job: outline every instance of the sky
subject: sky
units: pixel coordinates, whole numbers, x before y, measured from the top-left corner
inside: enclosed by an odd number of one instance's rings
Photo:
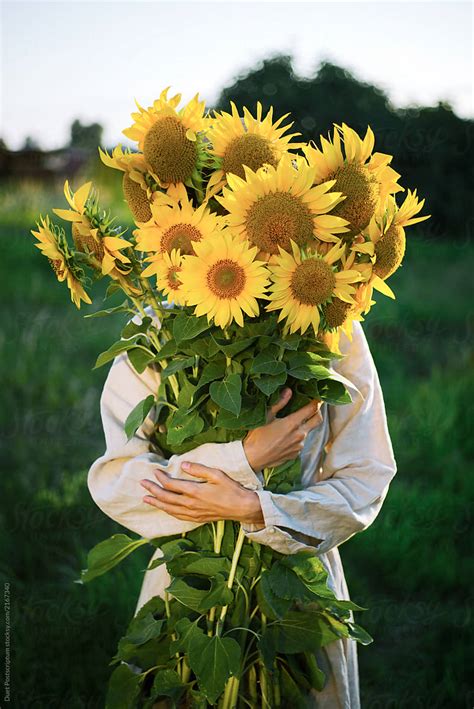
[[[473,5],[468,2],[423,2],[379,0],[375,2],[279,2],[175,1],[65,0],[61,2],[0,0],[0,135],[12,149],[20,148],[28,134],[44,148],[60,147],[68,140],[70,124],[76,117],[86,123],[97,121],[105,125],[104,145],[126,142],[120,132],[130,124],[135,99],[148,107],[165,86],[171,86],[170,94],[182,93],[184,102],[198,92],[210,106],[223,88],[265,58],[281,52],[293,55],[296,72],[309,77],[325,59],[352,71],[359,78],[384,88],[395,105],[435,105],[440,100],[448,100],[460,116],[473,116]]]

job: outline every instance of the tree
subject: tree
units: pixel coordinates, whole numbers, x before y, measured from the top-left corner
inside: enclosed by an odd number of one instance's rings
[[[101,144],[103,129],[102,125],[98,123],[93,123],[88,125],[82,124],[80,120],[76,118],[71,125],[69,146],[75,148],[80,148],[94,153],[97,149],[97,146]]]

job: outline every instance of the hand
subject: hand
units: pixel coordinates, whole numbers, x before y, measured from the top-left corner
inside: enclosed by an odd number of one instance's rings
[[[269,410],[266,424],[250,431],[243,441],[244,450],[248,461],[253,470],[257,472],[266,467],[273,467],[298,457],[303,447],[307,433],[323,421],[320,411],[322,400],[315,400],[293,413],[283,418],[276,418],[276,414],[287,404],[292,395],[291,389],[285,388],[279,399]]]
[[[183,462],[182,469],[187,473],[196,477],[196,481],[176,480],[157,468],[154,474],[159,484],[147,479],[139,482],[150,494],[144,497],[143,501],[181,520],[203,523],[226,519],[238,521],[242,523],[254,523],[264,526],[264,520],[258,495],[234,481],[222,471],[195,463]]]

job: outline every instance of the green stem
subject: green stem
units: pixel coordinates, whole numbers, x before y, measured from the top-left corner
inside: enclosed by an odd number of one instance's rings
[[[239,531],[232,559],[231,568],[227,584],[228,589],[232,589],[239,560],[242,548],[245,538],[245,534],[241,525]],[[222,610],[217,625],[216,634],[221,635],[226,615],[228,609],[228,605],[222,607]]]

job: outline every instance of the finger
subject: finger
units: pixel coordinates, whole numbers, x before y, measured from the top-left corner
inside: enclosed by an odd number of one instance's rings
[[[301,429],[306,433],[310,431],[315,428],[323,422],[323,418],[321,413],[319,409],[314,415],[308,419],[302,424]]]
[[[285,417],[288,422],[294,425],[299,426],[308,419],[312,417],[319,409],[323,401],[315,399],[296,411],[286,417]]]
[[[161,501],[178,506],[185,506],[185,502],[182,495],[177,494],[166,490],[159,485],[151,481],[145,479],[145,480],[140,481],[141,486],[145,488],[152,496]]]
[[[267,420],[272,421],[276,416],[276,414],[284,408],[291,398],[292,394],[292,390],[287,387],[283,389],[277,402],[270,407],[269,407],[267,415]]]
[[[143,499],[144,502],[149,505],[161,510],[174,517],[185,520],[190,521],[196,521],[192,514],[189,510],[184,511],[184,509],[175,505],[170,504],[157,499],[152,496],[145,496]]]
[[[219,470],[200,464],[186,461],[181,464],[181,468],[187,473],[199,478],[203,478],[207,482],[215,482],[223,473]]]
[[[182,480],[175,479],[160,469],[155,469],[154,474],[164,489],[169,490],[177,494],[184,495],[182,494],[191,495],[195,490],[196,483]]]

